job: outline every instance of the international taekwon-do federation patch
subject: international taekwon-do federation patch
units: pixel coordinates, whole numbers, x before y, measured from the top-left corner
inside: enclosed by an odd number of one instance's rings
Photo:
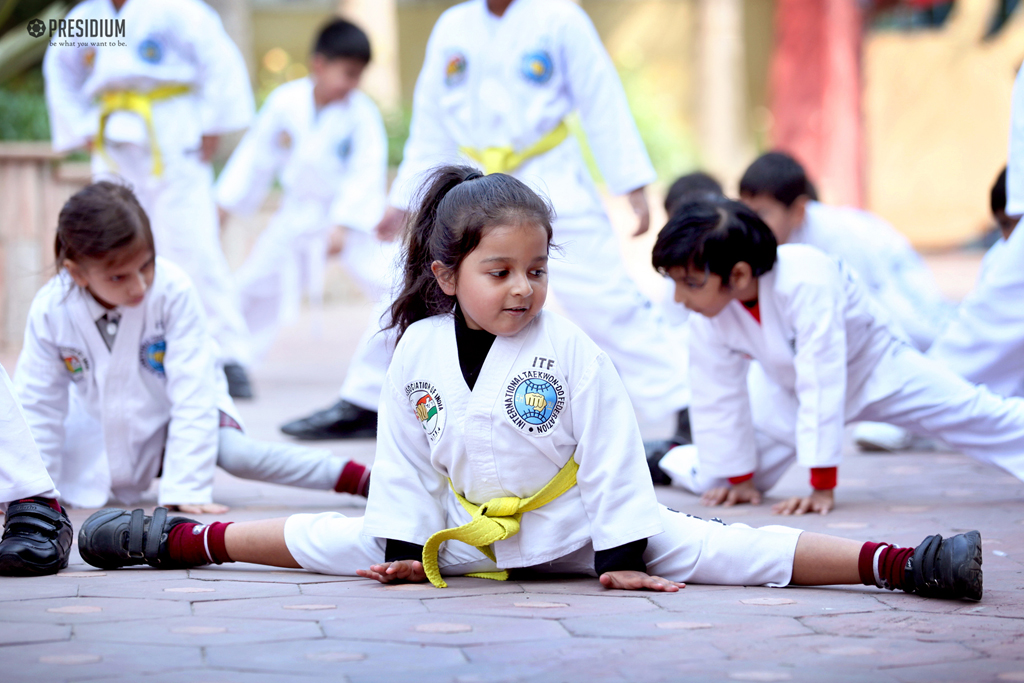
[[[139,57],[144,61],[151,64],[156,64],[162,62],[163,50],[161,44],[152,38],[147,38],[140,43],[138,49]]]
[[[59,347],[60,355],[69,374],[72,380],[76,382],[80,382],[84,379],[90,368],[90,364],[87,356],[82,350],[71,347]]]
[[[509,421],[522,432],[535,436],[544,436],[555,426],[565,404],[565,392],[559,380],[552,374],[536,370],[529,370],[520,373],[514,377],[506,387],[504,398],[504,412]]]
[[[143,366],[155,374],[163,376],[165,374],[164,365],[164,359],[166,351],[166,341],[162,338],[151,338],[143,341],[140,347],[140,361]]]
[[[526,53],[523,57],[521,64],[521,73],[529,81],[539,84],[543,84],[550,80],[553,70],[553,63],[549,53],[544,50],[537,50]]]
[[[445,84],[450,87],[461,84],[465,80],[467,69],[467,61],[465,56],[459,52],[453,52],[448,57],[446,61],[445,72]]]
[[[432,443],[436,443],[442,435],[446,419],[446,408],[439,393],[434,385],[426,381],[415,381],[406,385],[405,392],[417,418]]]

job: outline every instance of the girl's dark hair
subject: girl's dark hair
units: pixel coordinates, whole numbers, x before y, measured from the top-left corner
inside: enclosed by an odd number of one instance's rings
[[[775,236],[757,214],[742,203],[724,198],[703,196],[688,201],[678,207],[658,236],[652,255],[654,269],[663,274],[676,265],[719,275],[724,285],[728,285],[733,267],[740,262],[749,263],[755,278],[773,269],[777,254],[777,242]]]
[[[64,205],[59,215],[55,241],[55,254],[57,270],[61,269],[65,260],[78,262],[84,259],[101,260],[141,237],[155,253],[154,242],[148,218],[131,189],[123,185],[104,181],[88,185],[70,198]]]
[[[391,327],[397,328],[399,339],[415,321],[439,314],[452,313],[456,297],[445,295],[431,271],[432,262],[437,261],[456,274],[465,257],[478,246],[485,231],[489,226],[535,224],[545,228],[549,245],[552,237],[552,210],[547,202],[522,182],[509,175],[497,173],[485,176],[473,167],[448,165],[435,169],[420,191],[417,211],[413,218],[406,237],[403,288],[391,307]]]

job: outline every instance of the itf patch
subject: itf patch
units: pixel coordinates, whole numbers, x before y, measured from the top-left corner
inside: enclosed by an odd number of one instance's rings
[[[504,396],[504,412],[509,421],[522,432],[535,436],[543,436],[552,430],[565,404],[565,392],[559,380],[553,375],[544,371],[530,370],[517,374],[507,385]]]
[[[68,373],[73,381],[78,382],[82,381],[90,368],[88,358],[82,350],[71,347],[59,347],[59,352]]]
[[[163,49],[160,43],[152,38],[147,38],[140,43],[138,50],[139,57],[144,61],[151,64],[156,64],[162,61],[163,55]]]
[[[537,50],[526,53],[523,57],[521,64],[521,73],[529,81],[539,84],[543,84],[550,80],[553,70],[553,63],[549,53],[544,50]]]
[[[347,160],[351,154],[352,150],[352,137],[347,137],[338,144],[336,149],[338,157],[343,161]]]
[[[453,52],[448,57],[446,61],[445,72],[445,84],[450,87],[461,84],[465,80],[467,69],[467,61],[465,56],[459,52]]]
[[[406,385],[405,392],[408,399],[418,420],[432,443],[436,443],[442,435],[446,419],[446,408],[438,391],[431,383],[424,381],[415,381]]]
[[[155,374],[163,376],[165,374],[164,365],[164,360],[166,349],[166,341],[162,338],[152,338],[143,341],[140,347],[140,361],[143,366]]]

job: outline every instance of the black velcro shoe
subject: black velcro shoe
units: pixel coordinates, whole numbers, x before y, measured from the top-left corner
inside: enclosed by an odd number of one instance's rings
[[[41,499],[27,499],[11,503],[6,513],[3,536],[0,542],[0,575],[11,576],[37,576],[54,574],[68,565],[69,553],[73,538],[73,529],[65,511],[57,512],[46,502],[40,502]]]
[[[362,438],[376,438],[377,428],[377,412],[364,409],[343,399],[329,408],[317,412],[307,417],[290,422],[280,427],[283,433],[304,440],[351,439]]]
[[[145,515],[141,508],[131,511],[115,508],[102,509],[90,516],[82,526],[79,533],[79,554],[88,564],[103,569],[111,569],[144,564],[163,569],[175,569],[193,565],[180,565],[170,561],[168,550],[168,534],[173,527],[183,523],[199,523],[195,520],[181,517],[167,517],[167,507],[156,507],[152,516]]]
[[[250,380],[244,367],[236,363],[226,363],[223,368],[227,382],[229,395],[233,398],[246,399],[250,399],[254,398],[254,394]]]
[[[906,591],[925,597],[956,599],[981,600],[983,592],[982,559],[982,538],[977,530],[944,539],[941,535],[928,536],[915,550],[906,570],[905,579],[907,586]]]
[[[677,423],[676,432],[673,438],[677,445],[689,445],[693,443],[691,423],[688,408],[684,408],[677,413]]]
[[[654,441],[644,442],[645,453],[652,481],[656,485],[671,485],[671,477],[661,469],[659,465],[662,458],[671,450],[680,445],[685,445],[679,443],[674,440],[662,440],[660,441]]]

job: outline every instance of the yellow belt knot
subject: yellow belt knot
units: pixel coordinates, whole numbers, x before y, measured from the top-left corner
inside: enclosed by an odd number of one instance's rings
[[[531,158],[541,155],[553,149],[562,143],[569,136],[569,128],[563,119],[557,126],[531,145],[520,151],[516,151],[512,146],[498,147],[492,147],[480,149],[463,146],[459,148],[462,153],[481,164],[486,174],[497,173],[510,173]]]
[[[497,541],[508,539],[519,532],[522,513],[541,507],[552,501],[576,485],[576,475],[579,466],[572,455],[564,467],[537,493],[527,498],[509,497],[494,498],[478,506],[470,502],[454,490],[454,484],[449,480],[453,492],[462,506],[472,517],[471,521],[461,526],[436,532],[428,539],[423,549],[423,563],[425,574],[434,586],[441,588],[448,586],[441,577],[438,562],[438,550],[444,541],[455,540],[474,546],[490,559],[496,561],[494,553],[490,546]],[[508,573],[505,569],[493,572],[480,572],[467,574],[472,577],[500,580],[508,580]]]
[[[117,111],[128,111],[138,114],[145,122],[150,143],[152,160],[153,160],[152,173],[155,177],[161,176],[163,169],[162,157],[157,140],[152,114],[152,103],[189,93],[192,87],[182,84],[160,86],[146,93],[130,90],[112,90],[101,93],[99,99],[101,108],[98,132],[96,142],[96,148],[111,168],[116,170],[116,165],[106,152],[105,128],[110,115]]]

